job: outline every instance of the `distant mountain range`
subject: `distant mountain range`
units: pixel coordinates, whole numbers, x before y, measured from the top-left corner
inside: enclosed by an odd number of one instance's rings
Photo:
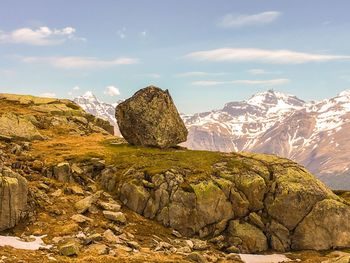
[[[120,135],[119,129],[115,117],[115,108],[118,104],[120,101],[114,104],[110,104],[100,101],[92,92],[88,91],[84,95],[74,98],[74,102],[81,106],[85,111],[95,116],[108,121],[114,126],[115,135]]]
[[[350,90],[342,92],[333,98],[315,102],[306,102],[294,96],[274,91],[270,90],[253,95],[250,99],[244,101],[227,103],[223,109],[189,115],[181,115],[189,131],[188,139],[184,146],[193,149],[228,152],[233,151],[246,151],[276,154],[296,161],[304,165],[312,172],[334,189],[350,189]],[[119,131],[114,116],[115,105],[100,102],[94,95],[90,93],[75,99],[82,108],[94,115],[110,121],[116,128],[117,135]]]

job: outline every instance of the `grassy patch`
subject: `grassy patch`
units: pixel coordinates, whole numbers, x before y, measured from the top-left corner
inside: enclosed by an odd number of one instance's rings
[[[212,164],[219,162],[223,159],[223,155],[217,152],[199,151],[195,151],[183,149],[166,149],[150,148],[131,146],[127,144],[113,144],[109,141],[105,141],[104,144],[109,154],[107,156],[107,162],[115,166],[120,169],[125,170],[131,167],[145,172],[151,176],[160,173],[164,172],[170,169],[183,170],[190,171],[192,179],[199,179],[211,175],[213,171]]]

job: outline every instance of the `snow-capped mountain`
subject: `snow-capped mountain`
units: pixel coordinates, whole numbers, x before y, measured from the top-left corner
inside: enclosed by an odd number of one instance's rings
[[[338,96],[318,102],[311,102],[307,103],[294,96],[285,94],[271,90],[257,94],[245,101],[227,103],[223,109],[183,117],[189,130],[188,140],[184,145],[192,149],[202,149],[216,151],[248,151],[264,153],[270,153],[292,159],[304,165],[323,180],[335,188],[346,188],[350,189],[350,175],[344,175],[350,172],[350,141],[349,137],[350,131],[350,91],[341,92]]]
[[[115,135],[120,135],[120,134],[115,116],[115,109],[118,104],[120,101],[114,104],[109,104],[101,101],[90,91],[89,91],[85,93],[85,94],[74,99],[74,102],[81,106],[85,111],[95,116],[108,121],[115,127]]]
[[[306,102],[294,96],[274,91],[270,90],[256,94],[247,100],[238,102],[230,102],[224,105],[223,109],[189,115],[181,115],[189,131],[188,140],[183,145],[191,149],[229,152],[234,151],[248,151],[264,153],[270,153],[292,159],[302,164],[328,184],[334,188],[343,189],[350,189],[350,141],[349,137],[350,131],[350,90],[342,92],[335,97],[317,102]],[[115,108],[117,104],[113,105],[101,102],[90,92],[74,100],[83,108],[94,115],[110,121],[116,128],[116,135],[120,134],[114,116]]]

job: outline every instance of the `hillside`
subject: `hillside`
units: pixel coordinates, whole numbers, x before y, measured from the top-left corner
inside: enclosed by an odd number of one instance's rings
[[[71,101],[2,94],[0,98],[0,128],[1,164],[0,189],[2,193],[0,216],[1,233],[19,236],[28,241],[31,235],[39,236],[44,235],[45,249],[29,251],[0,246],[0,254],[6,257],[6,262],[39,262],[213,262],[242,262],[238,253],[259,253],[271,250],[281,253],[295,251],[284,255],[297,262],[319,262],[342,257],[347,254],[316,252],[329,249],[349,247],[350,230],[346,220],[350,217],[349,193],[341,193],[344,198],[337,196],[304,168],[292,161],[271,155],[244,153],[226,153],[187,150],[181,147],[166,149],[136,147],[128,145],[124,140],[110,135],[113,131],[107,122],[93,117]],[[325,231],[332,234],[323,239]]]
[[[348,174],[350,167],[350,158],[347,153],[350,148],[350,142],[347,138],[350,128],[350,91],[342,92],[333,98],[315,102],[306,102],[294,96],[270,90],[269,91],[256,94],[246,101],[226,103],[223,109],[189,115],[182,115],[189,132],[188,140],[183,145],[190,149],[229,152],[233,151],[237,152],[246,151],[273,154],[294,160],[305,166],[329,186],[335,189],[350,189],[350,178]],[[114,105],[103,103],[91,96],[79,97],[75,101],[90,113],[108,120],[116,129],[116,134],[120,136],[116,122],[113,118]],[[85,102],[88,97],[89,103]],[[108,110],[108,114],[103,113]]]

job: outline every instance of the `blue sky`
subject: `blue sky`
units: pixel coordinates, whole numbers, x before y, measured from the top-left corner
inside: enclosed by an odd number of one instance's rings
[[[190,113],[219,108],[226,102],[245,99],[257,92],[272,88],[282,92],[292,93],[305,100],[317,100],[333,96],[343,90],[350,88],[350,2],[346,0],[281,1],[241,0],[202,0],[184,1],[156,0],[152,1],[140,0],[119,1],[115,0],[50,0],[2,0],[0,10],[0,92],[31,94],[73,98],[88,91],[95,93],[101,100],[112,102],[129,97],[140,88],[153,84],[170,91],[181,112]]]

